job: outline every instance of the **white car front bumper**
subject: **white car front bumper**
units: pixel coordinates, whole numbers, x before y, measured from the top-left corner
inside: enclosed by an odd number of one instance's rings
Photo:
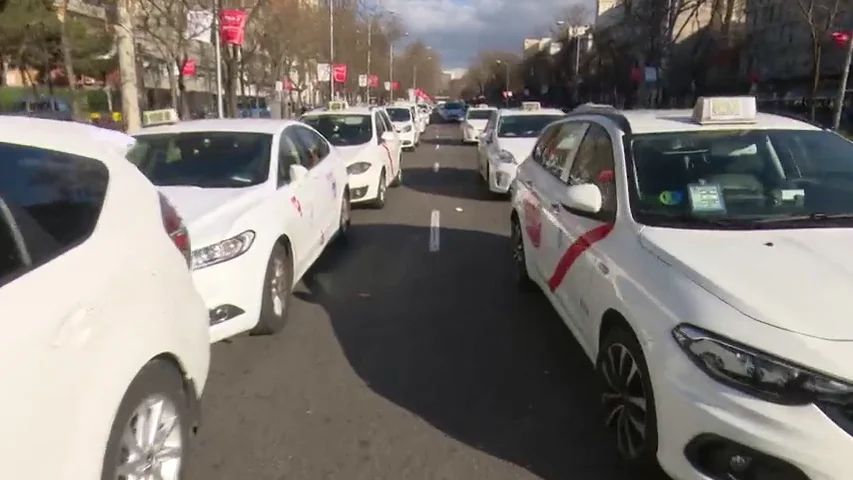
[[[381,170],[378,166],[374,165],[365,172],[358,174],[349,174],[350,199],[352,204],[362,203],[372,201],[377,198],[379,190],[379,182]],[[390,182],[391,179],[386,178],[386,182]]]
[[[495,193],[503,194],[508,193],[511,185],[517,174],[518,165],[514,163],[504,163],[489,159],[489,175],[488,182],[489,190]]]
[[[264,283],[270,253],[257,239],[246,253],[229,261],[197,270],[192,271],[193,280],[211,315],[210,338],[211,344],[254,328],[260,316]]]
[[[853,435],[846,432],[815,405],[795,406],[783,405],[767,402],[726,387],[712,379],[694,365],[671,338],[656,345],[649,355],[650,374],[654,390],[658,423],[658,460],[670,477],[680,480],[708,480],[715,477],[703,474],[696,459],[713,457],[715,452],[725,466],[734,455],[751,458],[753,467],[767,464],[768,459],[799,470],[799,474],[780,474],[777,478],[812,480],[835,480],[851,477],[849,459],[853,446]]]
[[[410,132],[403,132],[401,131],[397,133],[399,137],[403,148],[413,148],[417,141],[417,135],[413,128]]]
[[[463,138],[463,143],[472,143],[479,144],[479,137],[481,133],[480,131],[472,127],[464,125],[461,127]]]

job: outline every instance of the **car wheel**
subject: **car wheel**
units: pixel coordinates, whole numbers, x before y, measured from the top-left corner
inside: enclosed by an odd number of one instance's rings
[[[387,185],[386,178],[384,170],[380,175],[380,177],[377,189],[377,195],[375,199],[372,203],[372,206],[377,209],[381,209],[385,207],[386,203]]]
[[[512,257],[514,265],[514,273],[516,285],[520,291],[526,292],[535,290],[536,286],[534,282],[530,277],[527,267],[526,255],[522,231],[520,223],[517,218],[513,218],[511,222],[511,231]]]
[[[394,181],[392,182],[391,187],[398,187],[402,185],[403,179],[403,170],[401,166],[400,165],[398,172],[395,177]]]
[[[287,321],[290,309],[292,288],[292,280],[293,276],[291,259],[285,247],[276,243],[273,248],[267,267],[262,295],[261,311],[258,323],[251,331],[250,335],[268,335],[276,333],[283,329]]]
[[[187,399],[181,372],[171,364],[161,359],[147,364],[131,383],[121,402],[112,426],[105,452],[101,480],[115,480],[133,478],[155,478],[165,480],[180,480],[183,476],[189,445],[191,425]]]
[[[622,327],[617,327],[608,332],[601,344],[596,364],[602,387],[601,396],[605,426],[610,434],[618,454],[621,458],[633,471],[650,472],[657,469],[657,452],[658,442],[655,400],[646,362],[639,342],[631,331]]]
[[[341,208],[338,231],[337,230],[336,239],[340,242],[345,243],[348,239],[349,230],[351,223],[351,202],[348,191],[345,191],[342,197]]]

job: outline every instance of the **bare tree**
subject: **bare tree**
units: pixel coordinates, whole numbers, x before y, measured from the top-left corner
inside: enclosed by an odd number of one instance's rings
[[[821,77],[821,65],[824,43],[828,37],[838,26],[839,17],[843,12],[843,8],[847,6],[843,0],[797,0],[798,7],[809,36],[812,58],[811,70],[812,74],[812,80],[810,94],[810,119],[815,120],[816,106],[814,100],[818,90]]]

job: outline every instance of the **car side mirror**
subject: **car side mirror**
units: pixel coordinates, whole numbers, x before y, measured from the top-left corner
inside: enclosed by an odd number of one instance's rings
[[[306,177],[308,173],[308,169],[301,165],[294,164],[289,167],[290,178],[291,182],[296,182]]]
[[[564,197],[562,203],[567,209],[593,214],[599,213],[603,205],[603,197],[599,187],[593,184],[583,184],[566,187]]]

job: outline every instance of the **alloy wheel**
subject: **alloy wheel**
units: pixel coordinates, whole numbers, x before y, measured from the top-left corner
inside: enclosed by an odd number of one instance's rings
[[[158,394],[147,397],[136,408],[124,428],[120,442],[121,456],[116,472],[116,480],[179,480],[183,455],[183,440],[178,410],[174,403],[166,397]]]
[[[274,258],[272,262],[273,273],[270,282],[270,292],[272,301],[273,311],[277,317],[281,317],[284,312],[288,294],[288,290],[285,260],[282,258]]]
[[[608,346],[601,361],[601,373],[604,383],[602,397],[606,427],[615,434],[617,450],[625,459],[632,460],[639,458],[644,450],[646,439],[647,413],[647,396],[643,382],[643,374],[636,360],[628,348],[619,342]]]

